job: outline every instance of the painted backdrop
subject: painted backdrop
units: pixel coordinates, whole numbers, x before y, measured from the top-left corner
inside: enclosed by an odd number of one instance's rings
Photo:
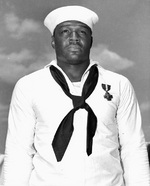
[[[150,141],[150,62],[150,0],[77,0],[0,0],[0,153],[4,153],[4,147],[7,128],[7,117],[12,91],[16,82],[19,78],[40,68],[49,63],[55,56],[50,44],[51,36],[49,32],[43,25],[43,21],[46,15],[52,10],[63,5],[83,5],[96,11],[100,18],[99,23],[95,26],[94,37],[94,44],[91,54],[91,58],[99,61],[103,67],[122,74],[126,76],[131,82],[135,90],[141,110],[143,121],[143,127],[147,141]]]

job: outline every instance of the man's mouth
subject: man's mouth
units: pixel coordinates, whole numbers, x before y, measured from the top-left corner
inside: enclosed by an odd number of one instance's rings
[[[80,51],[81,49],[82,48],[78,45],[69,45],[68,48],[70,51]]]

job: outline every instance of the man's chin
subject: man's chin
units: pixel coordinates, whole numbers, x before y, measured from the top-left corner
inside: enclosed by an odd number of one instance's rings
[[[77,53],[73,52],[69,54],[71,55],[68,56],[68,60],[73,62],[74,61],[80,61],[81,59],[80,55]]]

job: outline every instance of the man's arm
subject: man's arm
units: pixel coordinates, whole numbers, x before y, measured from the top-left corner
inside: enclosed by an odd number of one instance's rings
[[[32,108],[32,104],[30,96],[33,93],[29,91],[27,86],[26,85],[23,80],[20,80],[15,87],[12,97],[9,114],[8,132],[6,142],[5,156],[4,167],[4,185],[9,186],[28,186],[28,184],[32,168],[32,158],[34,153],[33,144],[34,133],[35,121],[35,116]]]
[[[125,185],[128,186],[150,186],[150,176],[148,160],[148,156],[145,142],[145,138],[143,132],[141,124],[141,114],[140,112],[138,103],[133,89],[131,84],[130,83],[127,79],[125,79],[125,83],[121,89],[121,94],[120,92],[121,97],[119,106],[117,114],[117,118],[119,133],[119,137],[121,148],[121,158],[123,166],[124,172]]]

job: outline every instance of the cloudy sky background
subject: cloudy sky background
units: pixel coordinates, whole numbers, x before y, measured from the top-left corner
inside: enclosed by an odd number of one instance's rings
[[[51,36],[48,30],[43,25],[43,21],[46,15],[52,10],[63,5],[83,5],[97,12],[100,18],[99,22],[96,26],[93,34],[94,38],[93,48],[91,52],[91,58],[100,62],[101,65],[106,68],[124,75],[130,80],[135,90],[141,110],[143,121],[143,127],[146,137],[146,141],[150,141],[150,0],[70,0],[0,0],[0,153],[4,153],[4,147],[7,128],[7,117],[12,91],[17,80],[21,77],[41,68],[48,63],[55,57],[54,52],[50,44],[51,40]]]

